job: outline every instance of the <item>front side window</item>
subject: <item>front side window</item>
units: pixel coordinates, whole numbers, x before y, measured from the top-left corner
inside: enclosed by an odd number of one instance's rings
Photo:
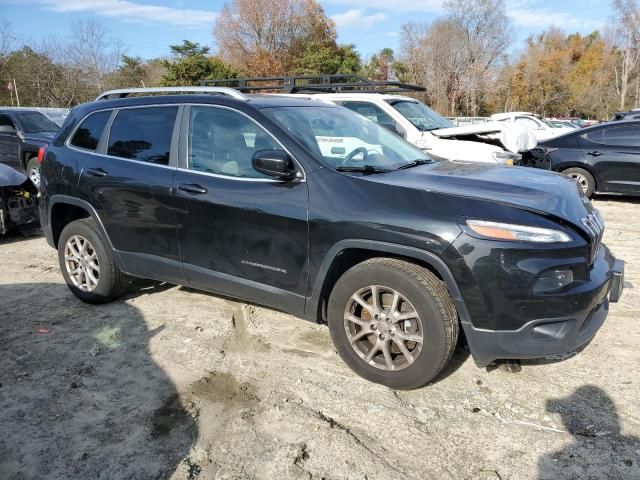
[[[408,100],[390,100],[389,104],[414,125],[419,131],[428,131],[446,128],[450,128],[455,126],[452,122],[431,109],[421,102]]]
[[[111,114],[111,111],[101,111],[90,115],[83,121],[71,139],[70,144],[76,147],[88,150],[95,151],[97,147],[107,122]]]
[[[398,168],[416,161],[430,161],[431,159],[422,151],[376,123],[348,109],[316,105],[300,107],[280,107],[264,108],[263,112],[279,124],[327,165],[333,168],[374,168],[388,170]]]
[[[394,132],[398,132],[399,130],[397,125],[393,118],[373,103],[367,102],[348,101],[341,104],[343,106],[364,116],[373,121]]]
[[[541,125],[538,124],[535,120],[525,117],[516,117],[515,121],[525,126],[530,129],[537,130],[541,129]]]
[[[270,178],[255,170],[252,165],[253,154],[258,150],[282,149],[269,134],[255,123],[242,115],[223,108],[191,106],[188,143],[188,167],[193,170],[235,177],[256,178]]]
[[[171,107],[153,107],[124,109],[119,111],[112,125],[110,133],[107,154],[113,156],[163,165],[169,165],[171,142],[178,107]]]

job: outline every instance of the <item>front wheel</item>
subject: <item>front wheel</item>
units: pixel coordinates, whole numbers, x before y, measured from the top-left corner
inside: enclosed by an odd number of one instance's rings
[[[64,278],[69,288],[78,298],[87,303],[96,304],[106,303],[119,297],[127,287],[127,278],[118,268],[113,259],[112,253],[93,219],[88,218],[71,222],[62,230],[58,243],[59,264]]]
[[[386,258],[374,258],[357,265],[345,273],[337,282],[330,296],[328,310],[328,321],[332,339],[341,358],[359,375],[371,381],[399,389],[419,388],[434,379],[449,361],[456,346],[458,335],[458,319],[453,302],[443,282],[427,269],[402,260]]]

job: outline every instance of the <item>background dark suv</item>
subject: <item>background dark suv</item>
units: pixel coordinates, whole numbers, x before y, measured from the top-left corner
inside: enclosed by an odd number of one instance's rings
[[[573,182],[557,174],[531,169],[431,161],[423,152],[378,125],[346,109],[311,100],[271,96],[246,96],[230,89],[204,88],[210,95],[147,96],[98,101],[75,108],[46,153],[43,168],[40,210],[47,241],[58,250],[62,273],[72,292],[86,302],[99,303],[114,299],[125,290],[129,275],[187,285],[273,307],[329,326],[335,346],[345,362],[365,378],[397,388],[415,388],[432,380],[450,359],[462,325],[474,360],[481,366],[500,358],[526,358],[574,351],[589,341],[605,320],[609,304],[620,297],[622,266],[601,242],[604,225],[599,215]],[[127,91],[105,93],[104,98],[127,96]]]
[[[0,110],[0,162],[19,170],[25,171],[27,175],[36,186],[39,182],[39,173],[38,152],[41,147],[46,146],[58,131],[60,127],[41,112],[23,109],[21,110]]]

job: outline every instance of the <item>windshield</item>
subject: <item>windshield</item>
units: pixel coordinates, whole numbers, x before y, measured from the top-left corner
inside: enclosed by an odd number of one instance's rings
[[[431,160],[424,152],[372,121],[346,108],[318,106],[302,107],[275,107],[262,109],[265,114],[280,125],[331,168],[338,169],[394,170],[417,161],[427,161]]]
[[[43,114],[39,112],[20,112],[15,114],[23,128],[24,133],[49,132],[56,132],[60,127]]]
[[[421,102],[406,100],[388,100],[389,104],[408,120],[417,128],[422,131],[427,131],[445,128],[450,128],[455,126],[452,122],[431,109]]]

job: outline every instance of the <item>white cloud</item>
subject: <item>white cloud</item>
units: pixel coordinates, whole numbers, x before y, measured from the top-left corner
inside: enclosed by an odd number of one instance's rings
[[[101,16],[120,19],[129,22],[154,22],[189,27],[199,27],[212,26],[217,14],[211,11],[176,8],[154,5],[147,5],[125,0],[40,0],[38,2],[46,9],[57,12],[88,12]]]
[[[338,5],[357,8],[365,8],[373,10],[386,10],[396,12],[436,12],[440,11],[445,0],[325,0],[321,3]]]
[[[536,3],[529,0],[512,0],[507,3],[507,14],[517,26],[539,30],[553,25],[565,29],[587,30],[591,31],[602,27],[606,20],[599,21],[592,19],[578,16],[574,13],[572,14],[547,8],[537,8]]]
[[[343,13],[336,14],[331,17],[338,28],[353,27],[359,27],[365,29],[369,29],[376,23],[386,20],[387,15],[383,13],[376,13],[369,15],[365,15],[363,10],[359,9],[350,9]]]

